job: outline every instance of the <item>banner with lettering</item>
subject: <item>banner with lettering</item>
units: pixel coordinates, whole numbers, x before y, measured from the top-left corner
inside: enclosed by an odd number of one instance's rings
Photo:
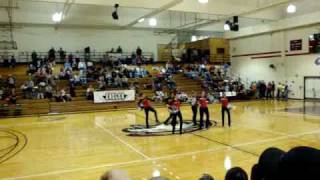
[[[116,90],[114,91],[98,91],[94,92],[94,103],[101,103],[116,102],[131,101],[135,101],[135,90]]]

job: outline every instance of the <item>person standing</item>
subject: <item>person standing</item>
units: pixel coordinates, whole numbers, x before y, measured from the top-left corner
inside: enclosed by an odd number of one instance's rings
[[[275,97],[275,83],[276,82],[272,81],[271,86],[272,93],[271,93],[273,100]]]
[[[157,112],[152,106],[149,98],[146,96],[142,94],[141,97],[140,102],[139,100],[139,104],[142,104],[143,107],[145,112],[146,127],[148,128],[150,127],[149,124],[149,111],[153,112],[155,116],[156,123],[160,123],[158,119]]]
[[[271,100],[272,96],[272,85],[270,81],[267,85],[267,93],[266,98],[268,101],[269,97]]]
[[[230,110],[228,106],[229,106],[229,102],[227,97],[224,93],[223,96],[221,99],[221,105],[222,121],[222,125],[224,128],[224,116],[225,112],[227,112],[228,118],[228,126],[231,127],[231,123]]]
[[[192,96],[190,101],[191,107],[193,113],[192,122],[193,120],[193,125],[196,126],[197,124],[197,120],[196,120],[198,109],[197,94],[194,92]]]
[[[209,102],[205,94],[205,92],[202,92],[202,95],[198,102],[199,102],[200,108],[199,107],[200,113],[200,124],[199,129],[202,129],[203,127],[203,117],[205,113],[206,116],[206,128],[208,128],[210,124],[210,119],[208,107],[208,102]]]
[[[172,134],[175,134],[175,130],[177,122],[177,117],[179,118],[180,128],[180,134],[182,134],[183,120],[182,115],[180,109],[180,102],[176,97],[170,102],[169,107],[172,117],[171,126],[172,124]]]

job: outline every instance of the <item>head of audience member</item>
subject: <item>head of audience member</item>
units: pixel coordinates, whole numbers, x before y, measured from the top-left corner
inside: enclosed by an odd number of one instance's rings
[[[235,168],[231,168],[230,171],[229,169],[225,177],[225,180],[248,180],[248,176],[247,174],[242,168],[238,167],[233,167]]]
[[[207,174],[203,174],[199,179],[200,180],[214,180],[214,179],[211,175]]]
[[[251,172],[251,179],[254,180],[272,180],[276,178],[278,167],[280,161],[283,156],[284,156],[285,152],[277,148],[272,147],[267,149],[260,155],[259,159],[258,164],[254,165]]]
[[[102,175],[100,179],[103,180],[132,180],[132,178],[130,178],[127,172],[122,170],[110,170],[112,171],[108,171]]]
[[[320,150],[310,147],[295,147],[286,153],[281,159],[281,160],[277,166],[278,166],[277,180],[288,179],[292,180],[313,179],[319,179],[320,161]]]

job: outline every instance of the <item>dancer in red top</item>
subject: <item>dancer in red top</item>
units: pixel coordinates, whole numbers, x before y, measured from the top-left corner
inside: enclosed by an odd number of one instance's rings
[[[222,125],[224,128],[224,115],[226,110],[228,117],[228,126],[231,127],[231,122],[230,111],[229,106],[228,108],[229,103],[228,99],[224,93],[223,96],[221,99],[221,105],[222,121]]]
[[[205,92],[202,92],[201,98],[198,101],[200,108],[200,124],[199,129],[202,129],[203,127],[203,117],[205,113],[206,115],[206,127],[207,129],[210,125],[210,120],[208,106],[208,102],[209,102],[205,94]]]
[[[149,128],[149,111],[153,112],[155,116],[156,122],[157,123],[159,124],[161,122],[159,122],[156,110],[152,107],[150,100],[148,97],[142,94],[140,96],[140,100],[138,104],[139,104],[140,108],[142,106],[145,112],[146,118],[146,127]]]
[[[180,129],[180,134],[182,134],[183,120],[182,115],[180,109],[180,102],[177,98],[176,96],[169,104],[169,107],[172,118],[171,125],[172,123],[172,134],[176,133],[175,132],[175,128],[177,123],[177,117],[179,117]]]

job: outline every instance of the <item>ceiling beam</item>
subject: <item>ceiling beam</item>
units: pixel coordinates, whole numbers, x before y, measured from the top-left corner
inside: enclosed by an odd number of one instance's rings
[[[138,23],[139,20],[143,18],[145,18],[143,19],[149,18],[158,14],[175,6],[178,4],[182,3],[184,1],[182,0],[174,0],[164,5],[157,9],[156,9],[149,13],[143,16],[142,16],[128,24],[124,26],[125,29],[133,26]]]
[[[122,26],[102,25],[91,25],[71,24],[61,24],[60,27],[60,29],[64,28],[65,29],[99,29],[118,30],[123,30]],[[37,28],[55,28],[55,24],[51,23],[30,23],[18,22],[14,22],[13,25],[14,28],[34,27]],[[168,28],[158,28],[138,27],[131,27],[127,29],[130,30],[139,30],[158,31],[166,31],[171,32],[176,31],[176,29]],[[0,21],[0,28],[4,28],[9,26],[9,23],[4,21]]]
[[[234,16],[238,16],[241,17],[245,16],[261,11],[273,8],[281,5],[290,3],[291,2],[300,1],[298,0],[282,0],[282,1],[269,4],[261,7],[255,8],[250,10],[237,13],[231,14],[231,15],[220,18],[218,20],[210,21],[207,22],[202,24],[196,25],[192,28],[197,29],[210,25],[221,22],[222,21],[226,21],[234,17]]]

